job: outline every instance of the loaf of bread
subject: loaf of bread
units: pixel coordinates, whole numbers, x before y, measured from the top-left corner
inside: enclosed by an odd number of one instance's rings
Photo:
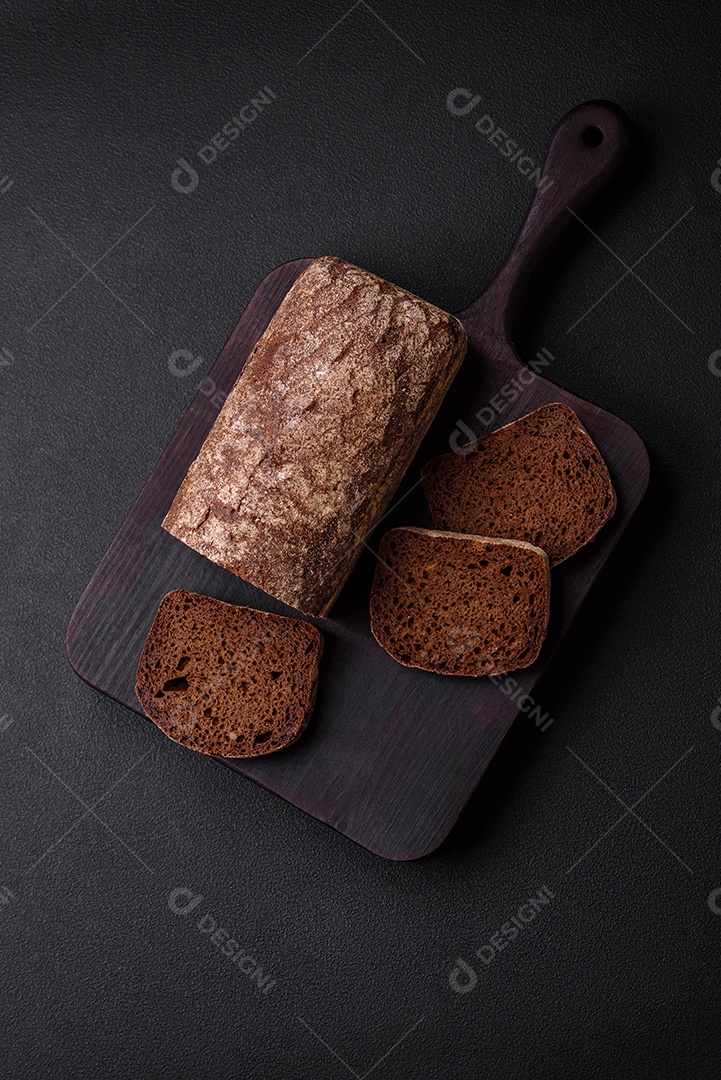
[[[204,595],[177,589],[164,597],[147,638],[138,667],[136,694],[147,716],[171,739],[197,751],[233,758],[266,755],[294,743],[305,728],[314,706],[323,640],[320,631],[308,622],[226,603]]]
[[[544,406],[480,439],[466,454],[447,453],[432,460],[422,469],[423,485],[436,527],[481,535],[525,540],[546,550],[552,566],[560,563],[591,541],[616,510],[616,497],[608,469],[600,453],[572,408],[558,401]]]
[[[185,544],[290,606],[312,616],[327,616],[362,549],[364,540],[386,510],[461,363],[467,347],[463,328],[454,317],[379,277],[332,256],[315,259],[294,283],[251,353],[162,524],[165,529]]]
[[[441,674],[475,676],[502,674],[530,666],[538,656],[546,634],[549,617],[550,589],[549,561],[544,550],[525,542],[407,527],[390,530],[381,541],[371,596],[371,630],[377,641],[398,663]]]

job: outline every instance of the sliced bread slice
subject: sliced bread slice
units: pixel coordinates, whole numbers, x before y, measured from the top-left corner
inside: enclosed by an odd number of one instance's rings
[[[447,453],[429,461],[422,471],[423,485],[436,527],[486,536],[524,540],[545,549],[552,565],[562,562],[590,541],[615,512],[616,498],[606,463],[573,410],[563,403],[551,403],[481,438],[466,454]]]
[[[147,716],[171,739],[200,752],[232,758],[261,756],[291,745],[304,730],[315,703],[319,662],[324,642],[319,629],[306,621],[232,605],[201,594],[176,589],[163,598],[147,638],[138,666],[136,694]]]
[[[479,676],[504,673],[529,666],[537,659],[545,636],[549,617],[550,572],[545,551],[526,542],[407,527],[388,531],[381,542],[371,595],[371,630],[377,641],[398,663],[442,674]]]

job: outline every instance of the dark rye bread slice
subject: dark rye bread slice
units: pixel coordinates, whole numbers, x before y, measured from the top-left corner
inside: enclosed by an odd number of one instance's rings
[[[530,666],[537,658],[545,636],[549,617],[550,572],[545,551],[525,542],[414,528],[397,528],[386,533],[381,542],[371,595],[371,630],[377,641],[398,663],[442,674],[482,676],[503,673]]]
[[[324,647],[321,632],[309,622],[225,603],[201,594],[176,589],[163,598],[147,638],[138,667],[136,694],[147,716],[171,739],[200,752],[234,758],[264,755],[291,745],[304,730],[315,702],[319,661]]]
[[[431,460],[422,470],[423,485],[436,527],[487,536],[524,540],[545,549],[552,565],[562,562],[590,541],[615,512],[616,498],[606,463],[573,410],[563,403],[548,404],[482,438],[465,454],[448,453]]]

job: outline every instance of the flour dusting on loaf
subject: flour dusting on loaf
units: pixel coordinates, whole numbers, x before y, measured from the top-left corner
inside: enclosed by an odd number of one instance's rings
[[[162,524],[166,530],[192,548],[289,605],[313,616],[326,616],[362,550],[362,542],[388,506],[464,357],[467,339],[459,322],[452,316],[395,285],[333,256],[315,259],[294,283],[251,353]]]

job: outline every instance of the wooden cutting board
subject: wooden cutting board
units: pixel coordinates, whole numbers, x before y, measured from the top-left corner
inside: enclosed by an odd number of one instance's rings
[[[549,720],[533,696],[534,687],[641,499],[648,481],[648,460],[642,441],[626,423],[531,373],[514,352],[511,335],[527,281],[553,240],[620,166],[630,140],[628,122],[621,110],[607,103],[589,102],[569,112],[554,129],[543,169],[543,178],[511,253],[491,285],[460,316],[469,337],[469,354],[388,515],[373,536],[328,620],[316,620],[326,639],[316,711],[300,743],[273,756],[224,763],[381,856],[398,860],[418,859],[442,843],[472,794],[519,709],[529,714],[523,722],[544,725]],[[592,544],[553,571],[550,633],[536,664],[513,676],[518,685],[431,674],[398,666],[376,643],[369,630],[368,600],[376,550],[383,531],[398,524],[432,525],[418,481],[420,465],[435,453],[447,451],[452,433],[463,444],[468,428],[478,435],[556,400],[574,407],[607,462],[618,495],[617,513]],[[86,682],[140,714],[134,691],[136,665],[160,600],[170,589],[190,589],[234,603],[292,615],[293,611],[195,553],[162,530],[161,523],[180,484],[253,347],[290,287],[311,260],[301,259],[279,266],[261,282],[74,610],[66,635],[70,664]]]

